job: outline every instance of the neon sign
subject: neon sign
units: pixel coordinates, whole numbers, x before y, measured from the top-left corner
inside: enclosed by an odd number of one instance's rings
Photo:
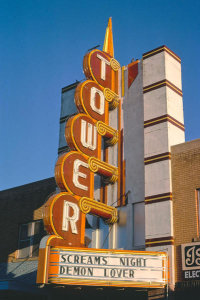
[[[101,186],[106,190],[107,186],[117,183],[117,205],[124,188],[124,173],[122,155],[122,147],[123,143],[121,131],[121,119],[120,78],[121,66],[113,57],[112,42],[110,47],[105,47],[104,51],[94,50],[86,54],[83,60],[83,67],[86,80],[77,86],[74,98],[78,113],[67,120],[65,131],[65,137],[71,151],[63,154],[58,158],[55,168],[55,177],[60,193],[51,196],[45,205],[44,212],[44,224],[49,235],[43,238],[40,244],[37,278],[37,283],[48,283],[82,285],[119,286],[138,286],[153,287],[162,287],[166,284],[167,272],[167,256],[163,253],[140,252],[116,250],[94,249],[85,248],[85,219],[87,213],[104,219],[107,224],[115,224],[119,218],[117,208],[107,205],[105,192],[100,202],[94,199],[94,182],[95,174],[101,176]],[[108,149],[116,146],[117,150],[117,166],[109,163],[108,158]],[[114,129],[110,124],[110,116],[112,111],[116,111],[117,121]],[[152,261],[156,261],[157,264],[153,271]],[[151,282],[154,275],[155,282]]]

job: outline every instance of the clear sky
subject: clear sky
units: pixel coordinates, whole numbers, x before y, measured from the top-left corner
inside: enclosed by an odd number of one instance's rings
[[[5,189],[54,176],[54,168],[57,156],[61,94],[61,88],[83,78],[82,65],[83,58],[87,50],[101,43],[102,49],[108,18],[112,15],[115,54],[115,58],[123,65],[127,65],[134,58],[140,59],[143,53],[165,44],[182,58],[182,76],[186,140],[200,138],[199,114],[200,110],[200,58],[200,0],[168,0],[164,1],[118,0],[102,1],[80,0],[75,1],[63,0],[0,0],[0,134],[1,138],[0,157],[0,190]]]

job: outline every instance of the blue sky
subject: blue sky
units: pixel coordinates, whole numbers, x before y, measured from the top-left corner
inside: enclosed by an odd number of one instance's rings
[[[82,62],[84,55],[88,49],[99,44],[103,44],[108,18],[112,15],[115,53],[115,58],[123,65],[127,65],[133,57],[140,59],[143,53],[165,44],[182,58],[182,76],[186,140],[200,138],[199,123],[200,99],[200,65],[199,61],[200,45],[200,1],[173,0],[163,1],[116,0],[106,1],[28,0],[0,0],[0,134],[1,138],[0,157],[0,189],[2,190],[53,176],[57,156],[61,92],[61,88],[76,81],[84,78],[82,70]]]

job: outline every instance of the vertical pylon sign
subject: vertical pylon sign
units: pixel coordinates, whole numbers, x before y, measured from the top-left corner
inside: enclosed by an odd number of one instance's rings
[[[69,119],[66,124],[65,133],[65,137],[71,151],[63,154],[58,159],[55,168],[55,179],[61,192],[51,196],[46,203],[44,209],[44,223],[46,230],[49,234],[42,239],[39,252],[39,260],[37,278],[37,283],[48,283],[48,263],[51,248],[59,246],[85,248],[85,214],[91,214],[103,218],[108,225],[117,222],[117,208],[107,205],[107,185],[118,184],[118,193],[117,198],[120,194],[120,189],[121,185],[119,181],[121,179],[118,166],[111,165],[108,161],[108,149],[116,145],[120,142],[120,132],[119,128],[120,120],[118,120],[117,128],[112,128],[109,124],[109,115],[111,110],[119,110],[118,106],[121,105],[119,93],[120,89],[119,84],[119,75],[121,71],[120,64],[113,58],[114,52],[112,30],[112,22],[110,17],[106,31],[103,51],[95,49],[85,55],[83,62],[83,68],[86,78],[86,80],[78,85],[75,92],[75,103],[79,113]],[[100,201],[94,200],[94,174],[100,175],[101,181],[101,197]],[[117,118],[121,115],[117,112]]]
[[[50,196],[44,207],[44,224],[48,235],[42,239],[40,245],[37,278],[37,283],[42,284],[50,283],[54,284],[71,285],[116,286],[126,287],[163,288],[167,282],[167,254],[159,252],[153,252],[105,249],[94,249],[85,247],[85,226],[86,214],[91,214],[102,219],[111,226],[118,221],[118,212],[116,206],[124,205],[124,188],[125,177],[124,172],[122,124],[121,117],[121,66],[114,58],[114,54],[111,19],[109,19],[103,51],[95,49],[85,55],[83,65],[86,80],[77,86],[74,97],[78,113],[67,120],[65,131],[66,140],[71,151],[63,154],[58,158],[55,168],[55,178],[60,192]],[[110,237],[111,248],[117,248],[116,241],[114,234]]]

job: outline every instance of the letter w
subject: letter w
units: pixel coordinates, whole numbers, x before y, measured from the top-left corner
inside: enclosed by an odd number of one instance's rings
[[[89,148],[90,150],[94,150],[96,149],[97,139],[97,131],[96,127],[91,124],[86,122],[85,120],[81,120],[81,141],[82,145],[86,148]]]

